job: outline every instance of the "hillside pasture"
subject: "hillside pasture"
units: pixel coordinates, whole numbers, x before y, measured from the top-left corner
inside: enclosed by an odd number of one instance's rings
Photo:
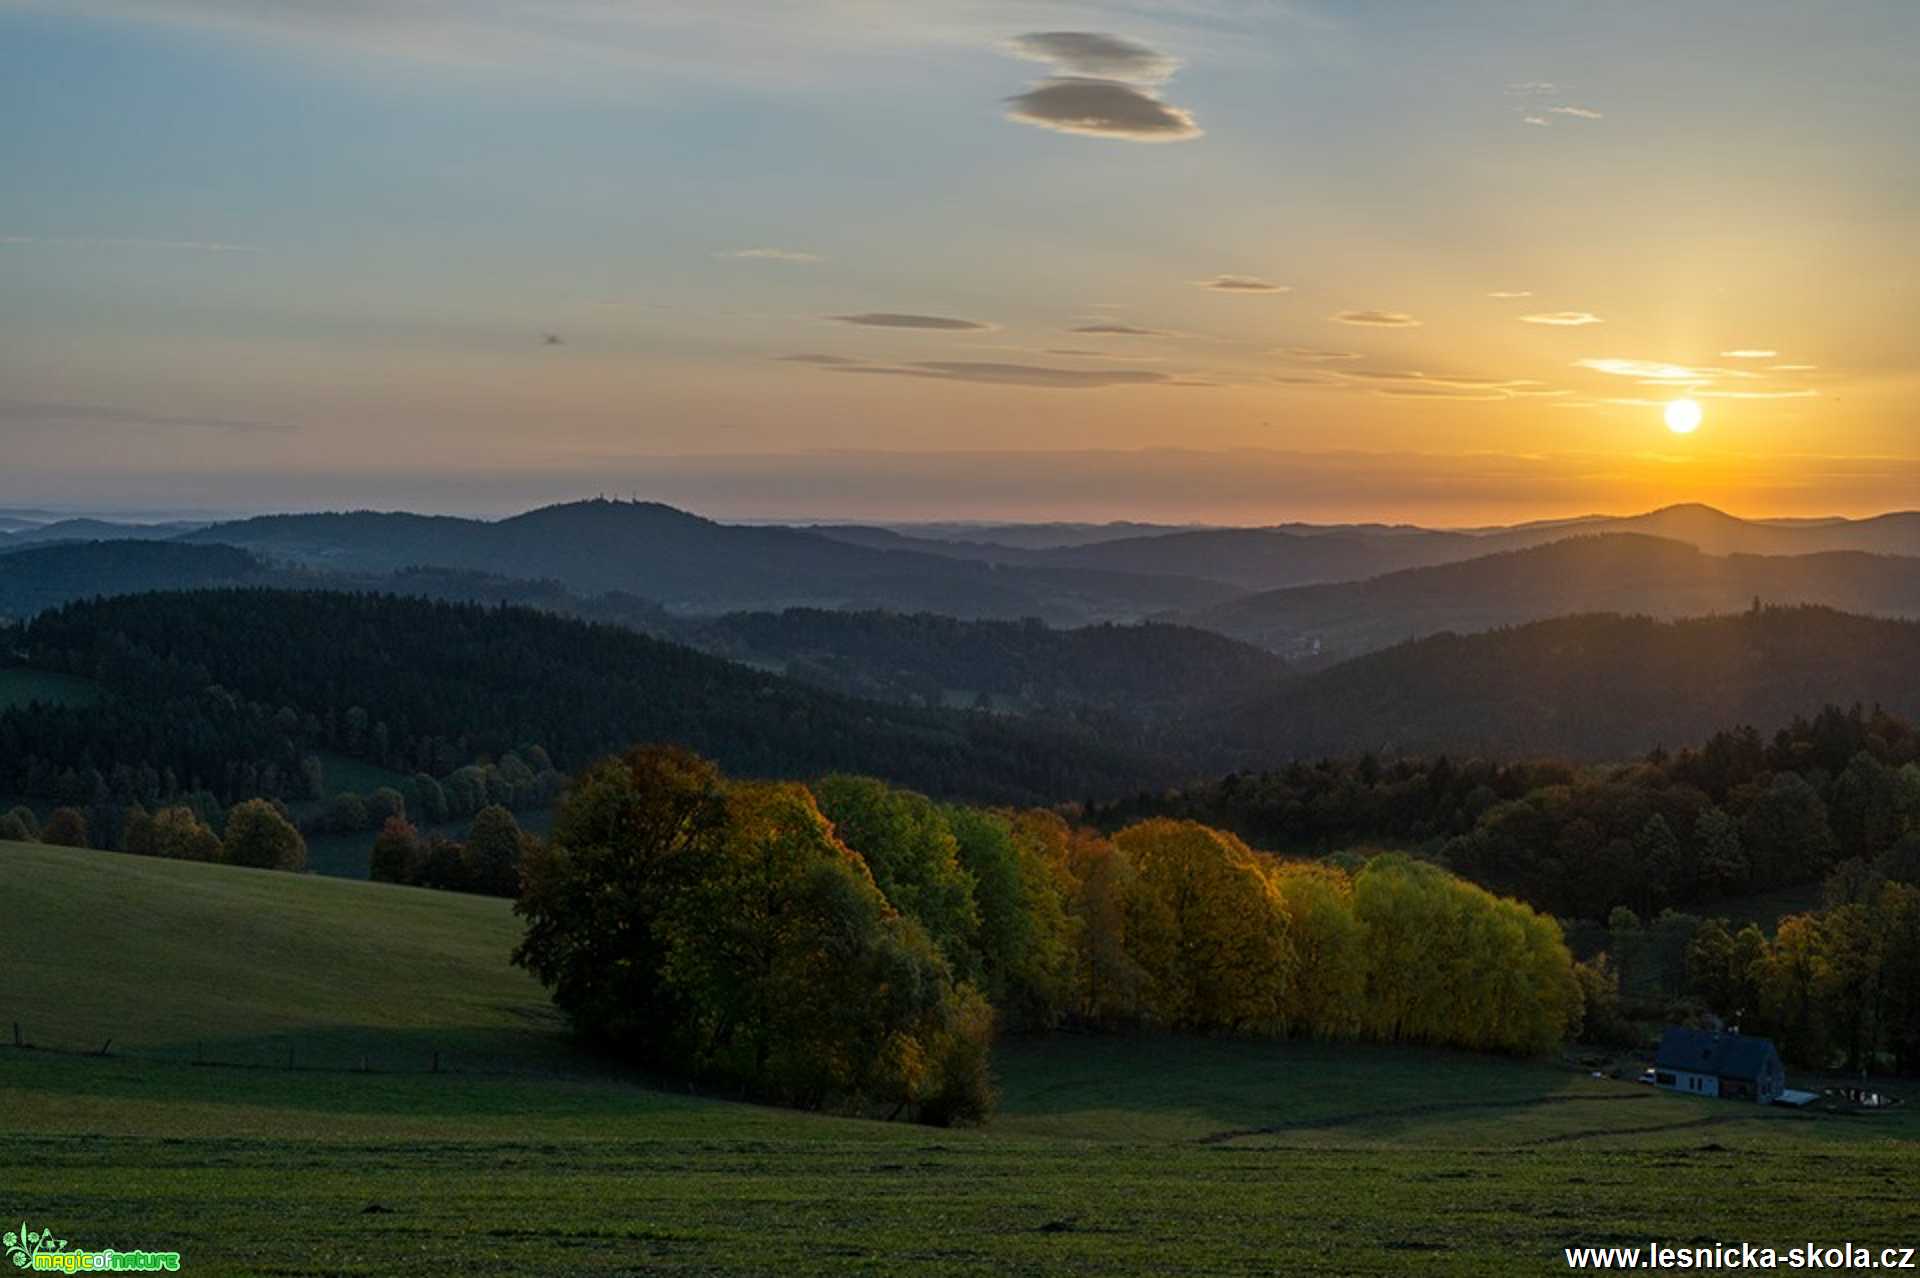
[[[1855,1120],[1670,1095],[1555,1063],[1393,1047],[1057,1034],[1000,1046],[1001,1114],[985,1129],[935,1130],[853,1117],[784,1111],[630,1078],[571,1048],[533,982],[504,962],[516,932],[508,903],[383,885],[1,844],[13,896],[0,944],[9,1001],[48,1050],[0,1050],[0,1166],[8,1167],[8,1207],[87,1246],[179,1248],[191,1272],[218,1274],[634,1273],[1249,1274],[1501,1274],[1564,1271],[1563,1246],[1705,1241],[1905,1243],[1912,1233],[1910,1186],[1920,1179],[1920,1125],[1912,1108]],[[236,1065],[194,1065],[192,1043],[256,1050]],[[421,1063],[427,1044],[447,1044],[442,1074]],[[295,1068],[274,1051],[291,1041]]]

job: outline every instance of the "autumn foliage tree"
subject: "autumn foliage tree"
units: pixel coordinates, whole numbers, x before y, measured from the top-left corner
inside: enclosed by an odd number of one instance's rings
[[[589,771],[560,804],[551,840],[527,862],[517,909],[529,926],[514,959],[545,982],[581,1032],[653,1065],[736,1085],[758,1095],[806,1106],[876,1105],[939,1122],[979,1119],[992,1105],[985,1065],[992,1013],[973,987],[955,982],[947,959],[923,926],[888,903],[863,858],[841,841],[805,786],[724,782],[712,766],[681,750],[645,747]]]
[[[1150,976],[1158,1019],[1178,1029],[1276,1032],[1283,1028],[1294,963],[1289,920],[1279,893],[1253,852],[1236,837],[1193,822],[1153,820],[1124,829],[1114,839],[1115,848],[1128,858],[1151,900],[1152,934],[1136,956]]]
[[[1337,863],[1279,860],[1194,820],[1147,819],[1107,837],[1047,811],[996,811],[937,804],[867,777],[833,776],[815,785],[728,781],[708,762],[675,747],[642,747],[586,770],[561,799],[550,839],[525,853],[517,911],[527,928],[513,959],[543,982],[583,1036],[641,1063],[793,1104],[878,1109],[940,1123],[981,1119],[993,1104],[988,1050],[996,1028],[1037,1029],[1060,1023],[1231,1035],[1415,1042],[1530,1054],[1559,1042],[1579,1025],[1582,992],[1556,922],[1406,855],[1352,856]]]

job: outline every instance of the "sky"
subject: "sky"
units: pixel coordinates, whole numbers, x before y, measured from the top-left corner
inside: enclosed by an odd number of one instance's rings
[[[1868,514],[1920,504],[1913,318],[1920,313],[1920,166],[1911,161],[1920,7],[1909,0],[1415,3],[1411,0],[942,0],[0,0],[0,503],[78,509],[415,509],[494,514],[601,492],[670,501],[717,517],[1139,519],[1253,523],[1361,518],[1472,525],[1702,500],[1745,515]],[[1698,404],[1699,428],[1677,435],[1664,421],[1674,399]]]

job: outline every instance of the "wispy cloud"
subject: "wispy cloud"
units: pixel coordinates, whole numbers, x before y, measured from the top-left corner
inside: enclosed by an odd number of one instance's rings
[[[810,252],[770,247],[755,247],[728,251],[716,254],[716,256],[735,259],[767,260],[799,264],[804,263],[816,263],[824,260],[821,255]]]
[[[1236,293],[1286,293],[1292,291],[1290,286],[1269,281],[1262,278],[1242,275],[1222,274],[1209,279],[1194,281],[1196,286],[1216,291]]]
[[[1557,87],[1553,82],[1542,80],[1527,80],[1508,83],[1505,92],[1512,96],[1538,96],[1555,92]]]
[[[1526,125],[1538,127],[1550,127],[1550,121],[1542,116],[1529,114],[1521,116],[1521,122]]]
[[[1530,290],[1497,290],[1487,293],[1488,298],[1503,300],[1512,300],[1530,298],[1534,293]]]
[[[869,327],[948,331],[987,331],[993,328],[992,324],[959,318],[909,313],[877,312],[832,315],[827,318],[846,324]]]
[[[914,377],[953,382],[965,382],[1049,389],[1093,389],[1124,386],[1188,386],[1205,384],[1180,379],[1165,371],[1142,369],[1067,369],[1016,363],[963,361],[930,361],[896,365],[839,366],[828,370],[843,373]]]
[[[1526,315],[1519,317],[1521,322],[1539,325],[1570,327],[1577,327],[1603,323],[1602,317],[1586,311],[1559,311]]]
[[[1764,359],[1776,357],[1780,352],[1772,349],[1752,348],[1737,348],[1720,352],[1721,357],[1739,359]]]
[[[1350,325],[1380,327],[1419,327],[1422,322],[1408,313],[1367,309],[1341,311],[1331,317],[1334,321]]]
[[[1103,32],[1034,32],[1012,38],[1004,47],[1016,57],[1048,63],[1055,73],[1026,91],[1009,97],[1008,119],[1060,132],[1136,142],[1176,142],[1200,136],[1203,132],[1189,111],[1161,100],[1156,91],[1180,65],[1177,59],[1136,42]]]
[[[1081,334],[1123,336],[1170,336],[1164,331],[1116,322],[1098,322],[1076,326],[1067,331]]]
[[[1603,113],[1586,107],[1567,105],[1558,105],[1547,108],[1548,113],[1586,120],[1598,120],[1604,118]]]
[[[1158,360],[1158,356],[1142,354],[1135,350],[1116,351],[1068,347],[1070,348],[1044,348],[1041,353],[1055,356],[1080,359],[1113,360]]]
[[[1375,393],[1386,397],[1422,400],[1439,400],[1485,402],[1499,402],[1511,397],[1500,390],[1479,390],[1468,388],[1411,385],[1376,388]]]
[[[1336,371],[1335,375],[1340,378],[1375,384],[1371,387],[1377,394],[1414,398],[1453,398],[1487,400],[1501,400],[1523,395],[1553,395],[1562,393],[1537,380],[1490,378],[1436,374],[1432,375],[1416,370],[1379,370],[1353,369]]]
[[[232,433],[279,432],[293,429],[286,425],[267,421],[162,413],[85,403],[0,399],[0,420],[23,426],[175,428],[208,430]]]
[[[1057,31],[1021,34],[1008,41],[1005,48],[1016,57],[1052,65],[1057,73],[1156,85],[1169,79],[1181,64],[1178,59],[1131,40],[1105,33]]]
[[[1316,362],[1343,361],[1363,358],[1360,352],[1295,346],[1280,349],[1279,353],[1294,359]]]
[[[1719,378],[1749,379],[1758,375],[1747,371],[1706,366],[1690,366],[1658,361],[1605,357],[1576,359],[1575,366],[1613,376],[1637,378],[1645,384],[1709,383]]]
[[[266,251],[258,246],[215,241],[126,237],[89,237],[6,235],[0,237],[0,245],[27,246],[41,246],[55,248],[121,248],[186,251],[221,254],[259,254]]]
[[[830,367],[858,365],[868,362],[859,358],[820,353],[797,353],[774,357],[780,362],[787,362],[809,364]]]

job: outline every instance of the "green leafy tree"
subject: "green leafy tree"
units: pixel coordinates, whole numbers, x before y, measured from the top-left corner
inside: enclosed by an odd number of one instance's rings
[[[1694,839],[1698,849],[1700,882],[1704,891],[1711,895],[1726,895],[1737,891],[1748,881],[1749,869],[1745,853],[1741,845],[1738,824],[1719,807],[1710,807],[1701,813],[1694,826]]]
[[[223,859],[223,842],[190,806],[176,804],[161,809],[151,817],[150,843],[152,854],[163,858],[211,862]],[[304,844],[297,864],[286,868],[302,868],[304,864]]]
[[[500,896],[514,896],[518,894],[522,851],[527,840],[508,808],[495,804],[482,809],[475,817],[470,827],[465,847],[470,890]]]
[[[342,833],[355,833],[369,829],[370,811],[367,802],[362,796],[352,792],[342,792],[333,796],[328,802],[321,822],[327,830]]]
[[[883,895],[894,908],[922,923],[958,974],[975,975],[980,965],[974,937],[980,922],[972,877],[960,864],[958,844],[938,806],[921,794],[893,788],[872,777],[832,775],[812,786],[820,807],[833,824],[839,838],[862,855]]]
[[[275,870],[304,871],[307,861],[307,847],[298,830],[266,799],[252,799],[236,805],[229,811],[221,845],[222,857],[229,864]]]
[[[369,826],[376,829],[383,827],[388,819],[395,817],[405,818],[407,814],[406,799],[400,791],[392,787],[379,787],[366,797],[366,819]]]
[[[1072,997],[1073,952],[1062,885],[1040,849],[1019,839],[1008,814],[961,806],[947,806],[940,810],[956,840],[960,866],[972,877],[980,921],[977,937],[986,993],[1011,1027],[1030,1030],[1052,1028]]]
[[[668,941],[658,931],[663,908],[693,880],[727,834],[727,811],[718,768],[678,747],[646,746],[588,768],[561,798],[548,840],[523,864],[523,888],[514,910],[526,923],[512,959],[546,985],[579,1034],[646,1062],[670,1065],[683,1058],[680,1029],[693,1019],[680,994],[663,981]]]

